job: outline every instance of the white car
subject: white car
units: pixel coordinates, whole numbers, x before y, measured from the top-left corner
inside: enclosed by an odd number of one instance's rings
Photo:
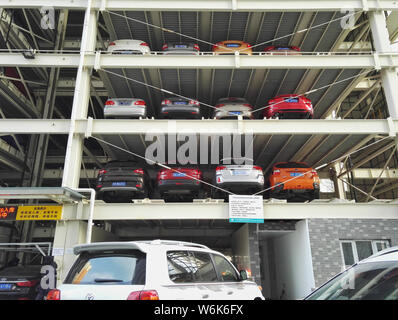
[[[146,118],[146,104],[143,99],[135,98],[111,98],[106,101],[104,108],[104,118],[140,118],[138,117]]]
[[[392,247],[381,251],[359,262],[348,269],[337,275],[305,298],[305,300],[398,300],[398,247]]]
[[[247,300],[264,299],[263,295],[255,282],[247,280],[247,272],[243,270],[240,274],[225,256],[202,245],[192,243],[161,240],[151,241],[119,242],[105,242],[79,245],[74,248],[74,252],[78,257],[69,272],[64,282],[57,289],[51,290],[47,296],[47,300],[184,300]]]
[[[227,97],[229,98],[224,98],[218,99],[214,109],[213,118],[218,119],[235,119],[239,117],[237,116],[242,116],[243,119],[253,119],[252,111],[253,107],[245,98]]]
[[[119,54],[147,54],[151,51],[149,46],[146,42],[141,40],[126,39],[122,39],[120,40],[116,40],[109,43],[107,50],[108,53]]]

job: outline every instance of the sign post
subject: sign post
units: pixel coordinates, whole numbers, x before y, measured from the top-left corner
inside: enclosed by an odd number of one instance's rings
[[[264,223],[263,198],[262,196],[242,195],[229,195],[229,221],[233,223]]]

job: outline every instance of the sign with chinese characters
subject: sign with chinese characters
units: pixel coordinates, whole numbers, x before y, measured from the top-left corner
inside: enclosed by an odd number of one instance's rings
[[[7,220],[11,221],[16,220],[17,210],[18,207],[16,206],[0,206],[0,221],[3,220]]]
[[[51,206],[45,205],[43,206],[38,205],[34,206],[19,206],[17,213],[16,220],[60,220],[62,217],[62,206]]]
[[[240,195],[229,195],[229,221],[236,223],[264,223],[263,198],[262,196]]]

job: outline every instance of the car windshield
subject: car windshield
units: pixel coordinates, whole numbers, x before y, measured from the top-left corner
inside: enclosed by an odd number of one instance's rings
[[[398,263],[395,261],[383,261],[379,262],[371,262],[358,264],[340,274],[331,280],[307,297],[306,300],[398,300]]]

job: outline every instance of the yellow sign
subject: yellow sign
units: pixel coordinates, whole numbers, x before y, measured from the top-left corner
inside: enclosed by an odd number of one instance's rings
[[[62,217],[62,206],[42,206],[36,205],[38,206],[18,206],[17,217],[16,215],[16,220],[60,220]]]

